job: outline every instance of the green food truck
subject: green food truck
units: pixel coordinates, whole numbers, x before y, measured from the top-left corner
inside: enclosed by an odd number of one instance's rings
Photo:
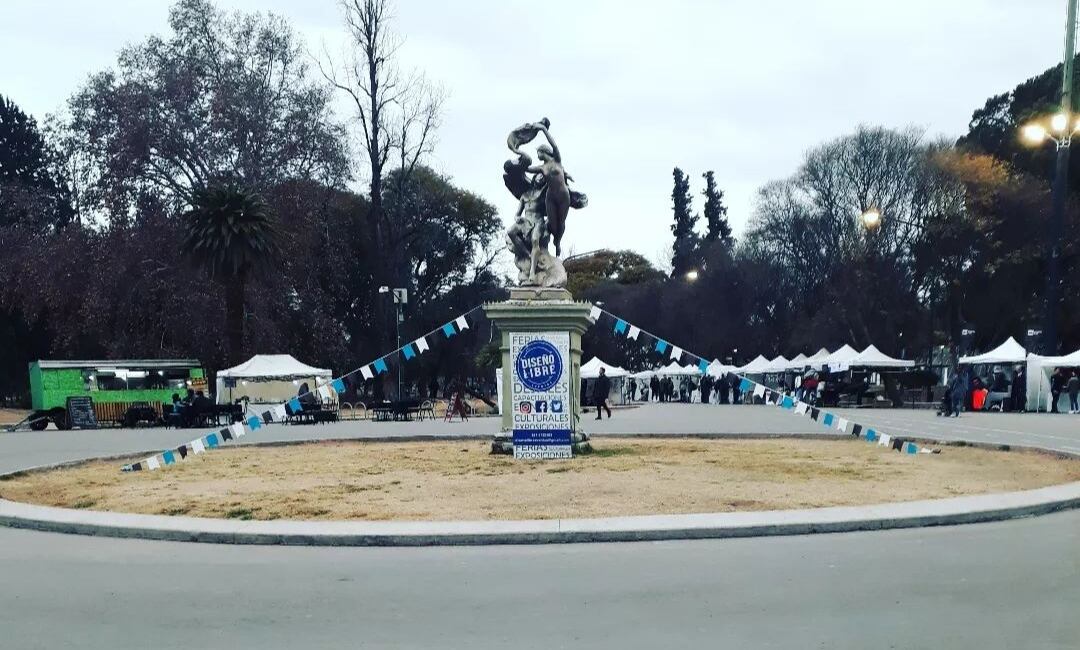
[[[183,359],[179,360],[104,360],[71,361],[65,360],[40,360],[28,364],[33,412],[24,422],[33,430],[44,430],[51,421],[60,429],[81,428],[94,428],[100,423],[133,426],[141,421],[159,421],[162,415],[162,405],[169,403],[174,392],[184,396],[188,388],[206,391],[208,382],[198,360]]]

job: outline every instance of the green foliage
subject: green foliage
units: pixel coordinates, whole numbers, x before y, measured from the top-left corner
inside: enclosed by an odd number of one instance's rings
[[[194,190],[191,209],[184,215],[185,231],[181,247],[182,254],[207,271],[212,278],[225,282],[237,279],[246,279],[252,272],[269,268],[277,254],[276,238],[277,232],[266,203],[259,195],[230,182]]]
[[[673,183],[672,199],[674,219],[671,229],[674,236],[672,264],[672,277],[684,276],[688,271],[699,267],[698,250],[700,236],[694,231],[698,216],[692,213],[692,199],[690,188],[689,179],[681,169],[677,167],[673,171]]]
[[[662,279],[665,275],[658,270],[643,256],[631,250],[614,251],[606,249],[587,255],[566,260],[565,265],[568,275],[567,289],[575,296],[586,298],[595,287],[606,282],[613,282],[624,285],[635,285]]]
[[[10,99],[0,95],[0,226],[20,224],[34,228],[62,226],[70,220],[72,213],[65,186],[51,167],[52,153],[45,141],[34,119],[28,116]]]
[[[707,171],[702,175],[706,183],[706,188],[702,193],[706,200],[703,210],[708,229],[704,240],[709,243],[718,242],[729,248],[734,245],[733,233],[727,218],[727,207],[723,205],[723,191],[717,187],[713,171]]]

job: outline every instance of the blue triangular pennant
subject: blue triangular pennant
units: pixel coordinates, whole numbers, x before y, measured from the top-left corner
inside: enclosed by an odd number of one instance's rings
[[[415,357],[416,354],[413,348],[412,344],[406,344],[402,349],[402,353],[405,359],[409,360]]]
[[[442,328],[443,332],[447,338],[450,338],[457,334],[457,332],[454,326],[453,322],[447,322]]]
[[[387,365],[384,359],[381,358],[377,360],[373,364],[377,374],[381,374],[388,371]]]
[[[614,332],[620,334],[624,334],[626,331],[628,326],[627,322],[619,318],[614,325]]]
[[[330,383],[335,392],[339,394],[344,393],[346,389],[344,382],[340,379],[335,379]]]
[[[655,346],[655,351],[661,354],[665,353],[667,349],[669,344],[665,341],[657,339]]]

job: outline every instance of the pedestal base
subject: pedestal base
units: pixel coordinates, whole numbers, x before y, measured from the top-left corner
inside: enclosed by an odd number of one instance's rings
[[[512,289],[510,300],[484,305],[485,313],[500,332],[502,407],[501,433],[495,436],[492,445],[492,454],[513,454],[514,448],[515,412],[521,422],[517,427],[522,434],[549,431],[562,436],[564,442],[568,431],[572,453],[588,453],[592,448],[581,426],[580,386],[581,337],[591,324],[590,318],[591,304],[576,302],[568,291],[558,288],[520,287]],[[559,377],[554,386],[539,386],[529,389],[525,385],[536,381],[535,369],[527,363],[544,361],[537,358],[528,359],[528,349],[517,348],[523,356],[524,377],[515,377],[516,359],[511,358],[511,340],[516,347],[533,338],[561,341],[560,345],[567,357],[562,363]],[[552,417],[547,420],[537,418],[541,414],[546,417],[550,413]],[[555,350],[549,346],[549,357]]]

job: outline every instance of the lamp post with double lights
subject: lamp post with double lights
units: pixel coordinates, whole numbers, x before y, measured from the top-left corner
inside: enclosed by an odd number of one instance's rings
[[[1056,150],[1055,166],[1052,189],[1052,213],[1046,233],[1045,253],[1047,264],[1047,282],[1045,290],[1045,303],[1042,354],[1053,355],[1057,353],[1057,314],[1060,301],[1061,246],[1068,178],[1069,159],[1072,139],[1080,130],[1080,118],[1069,112],[1061,112],[1051,117],[1048,126],[1038,122],[1029,123],[1021,129],[1023,139],[1030,145],[1039,146],[1049,142],[1054,143]]]
[[[1067,189],[1069,158],[1072,137],[1080,130],[1080,121],[1073,109],[1073,71],[1077,14],[1077,0],[1068,0],[1061,98],[1061,111],[1050,119],[1049,128],[1038,122],[1029,123],[1021,129],[1024,140],[1037,146],[1051,140],[1056,146],[1055,170],[1052,191],[1052,217],[1046,234],[1047,278],[1043,334],[1043,355],[1054,355],[1058,352],[1057,329],[1057,316],[1060,300],[1061,239],[1063,232],[1065,201]]]

